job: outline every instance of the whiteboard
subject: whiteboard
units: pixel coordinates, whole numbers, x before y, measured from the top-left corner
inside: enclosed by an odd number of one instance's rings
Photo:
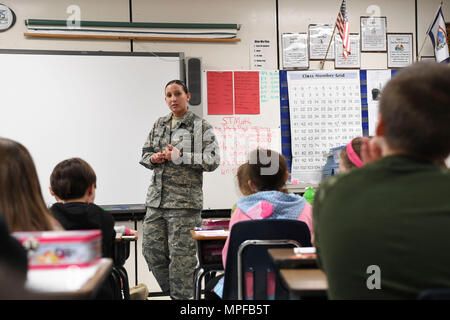
[[[208,97],[211,93],[207,92],[207,71],[203,71],[202,82],[203,101],[203,117],[212,125],[220,147],[221,163],[215,171],[204,173],[203,187],[204,201],[203,209],[229,209],[242,197],[237,186],[236,171],[240,164],[246,161],[248,152],[259,146],[272,149],[281,153],[280,99],[279,80],[279,70],[266,70],[264,71],[251,71],[259,73],[259,94],[260,110],[258,114],[232,114],[214,115],[208,114]],[[224,97],[219,96],[214,98],[220,99]]]
[[[20,142],[30,151],[36,166],[44,197],[47,204],[55,202],[48,192],[50,174],[57,163],[71,157],[79,157],[85,159],[93,168],[97,176],[96,203],[101,205],[108,204],[125,204],[144,203],[152,172],[139,164],[143,145],[155,121],[170,112],[164,100],[164,86],[170,80],[184,78],[182,66],[183,53],[75,52],[54,51],[0,50],[1,75],[0,80],[1,95],[0,112],[0,135]]]

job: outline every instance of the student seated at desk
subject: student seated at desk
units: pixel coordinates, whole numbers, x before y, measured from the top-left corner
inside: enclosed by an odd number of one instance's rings
[[[102,232],[102,249],[103,257],[109,258],[113,257],[114,242],[116,234],[114,227],[114,220],[111,214],[94,204],[96,184],[96,174],[90,165],[82,159],[78,158],[72,158],[63,161],[56,165],[50,177],[50,193],[55,197],[58,202],[52,205],[50,209],[54,216],[62,225],[66,230],[77,230],[100,229]],[[101,299],[108,299],[108,293],[106,289],[101,292]],[[128,234],[137,235],[137,231],[128,229]]]
[[[365,165],[342,175],[332,177],[320,186],[314,206],[315,244],[320,265],[327,277],[329,286],[328,295],[330,299],[416,299],[421,291],[428,289],[450,288],[450,243],[449,239],[450,219],[450,171],[441,164],[450,153],[450,69],[446,64],[430,63],[418,63],[398,72],[384,87],[380,102],[376,135],[373,139],[363,141],[362,155]]]
[[[238,170],[238,177],[239,185],[247,185],[253,194],[239,200],[236,206],[237,207],[230,221],[229,228],[231,230],[234,224],[242,221],[264,219],[290,219],[304,221],[312,232],[312,206],[302,197],[292,193],[287,193],[285,185],[289,175],[286,160],[284,156],[272,150],[257,149],[250,153],[248,162],[244,165],[246,170]],[[221,277],[217,277],[210,280],[206,287],[205,299],[212,299],[212,300],[222,296],[224,279]],[[223,264],[225,269],[228,246],[230,238],[227,238],[222,254]],[[240,192],[246,192],[245,189]],[[213,292],[210,289],[214,287]],[[246,183],[242,179],[247,180]]]

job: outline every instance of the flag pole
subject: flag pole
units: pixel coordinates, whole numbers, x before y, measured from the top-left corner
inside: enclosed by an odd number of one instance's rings
[[[420,50],[418,56],[416,57],[416,61],[419,61],[422,55],[421,54],[427,39],[429,36],[429,28],[428,30],[425,37]],[[440,3],[440,6],[437,11],[434,17],[436,16],[438,11],[442,8],[443,2],[442,0]],[[430,25],[431,27],[431,24]]]
[[[428,37],[428,33],[425,37],[420,50],[417,57],[416,56],[416,61],[419,61],[421,57],[421,54],[425,44]]]
[[[328,46],[325,57],[321,62],[320,65],[321,70],[323,70],[324,66],[325,63],[327,58],[330,47],[334,37],[337,24],[335,23],[334,29]]]

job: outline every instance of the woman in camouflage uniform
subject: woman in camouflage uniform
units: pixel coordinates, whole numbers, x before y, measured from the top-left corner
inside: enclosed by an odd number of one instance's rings
[[[149,267],[162,290],[168,294],[174,299],[190,299],[193,294],[193,272],[197,264],[195,243],[190,234],[190,230],[201,224],[200,214],[203,207],[203,196],[202,191],[203,171],[213,171],[218,167],[220,160],[218,145],[211,125],[190,111],[188,111],[188,102],[191,96],[185,84],[178,80],[172,80],[165,86],[165,100],[171,111],[169,115],[159,118],[155,123],[143,147],[140,164],[153,170],[152,181],[148,190],[146,203],[147,211],[143,227],[143,253]]]

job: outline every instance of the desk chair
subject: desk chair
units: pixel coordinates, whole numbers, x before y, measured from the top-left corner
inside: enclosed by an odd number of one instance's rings
[[[222,257],[221,252],[226,240],[211,240],[204,243],[206,241],[196,241],[197,251],[197,255],[199,263],[198,267],[194,271],[194,300],[199,300],[201,296],[201,283],[204,278],[206,283],[218,272],[223,271],[223,267],[221,257]],[[206,261],[205,252],[210,249],[220,252],[220,255],[214,255],[214,258],[211,257],[208,261]]]
[[[130,252],[130,240],[121,240],[119,241],[114,241],[113,245],[112,260],[112,266],[108,275],[96,292],[92,293],[90,298],[98,300],[130,300],[130,295],[129,282],[127,272],[124,266],[125,262],[129,256]]]
[[[295,220],[273,219],[259,220],[245,221],[237,223],[231,229],[225,272],[225,276],[223,296],[223,300],[250,299],[258,300],[277,299],[289,299],[289,293],[282,285],[277,272],[267,251],[268,248],[273,248],[298,246],[311,247],[311,241],[310,232],[308,226],[303,222]],[[271,286],[275,283],[275,287]]]
[[[107,281],[109,281],[112,289],[112,299],[115,300],[123,300],[124,297],[122,291],[122,283],[121,276],[119,272],[115,266],[113,264],[112,269]]]
[[[114,280],[115,287],[120,289],[121,294],[119,298],[121,300],[129,300],[130,296],[129,281],[127,272],[124,265],[130,254],[130,240],[126,239],[122,239],[119,241],[115,241],[114,244],[113,258],[114,264],[112,272],[112,276]]]

